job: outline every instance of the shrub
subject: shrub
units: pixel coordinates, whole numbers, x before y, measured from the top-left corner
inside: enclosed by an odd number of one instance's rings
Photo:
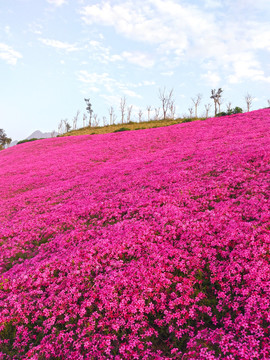
[[[182,123],[192,122],[193,119],[191,118],[186,118],[182,120]]]
[[[18,141],[17,145],[20,144],[33,141],[40,140],[42,139],[34,138],[30,138],[32,139],[26,139],[19,141]]]
[[[243,112],[242,108],[238,107],[233,108],[235,109],[231,109],[226,112],[221,112],[215,115],[217,117],[225,116],[234,114],[243,113]]]
[[[128,128],[122,127],[114,131],[114,133],[119,132],[125,131],[129,131],[131,129]]]

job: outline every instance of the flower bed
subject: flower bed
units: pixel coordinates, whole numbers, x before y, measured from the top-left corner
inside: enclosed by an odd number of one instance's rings
[[[248,113],[161,128],[111,134],[51,139],[25,144],[0,152],[0,359],[218,359],[270,359],[270,239],[269,192],[270,144],[269,140],[270,110],[266,109]]]

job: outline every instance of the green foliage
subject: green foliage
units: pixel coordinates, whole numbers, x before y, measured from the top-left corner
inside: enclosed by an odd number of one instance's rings
[[[183,123],[191,122],[195,119],[191,118],[186,118],[181,121]]]
[[[5,271],[9,270],[11,268],[16,264],[21,262],[21,261],[30,258],[28,257],[32,257],[29,254],[21,252],[18,252],[18,253],[13,256],[12,256],[9,258],[5,259],[5,266],[4,264]]]
[[[16,327],[12,320],[11,322],[4,323],[4,327],[3,330],[0,331],[0,340],[8,340],[8,342],[4,344],[2,342],[1,347],[1,349],[2,353],[7,355],[12,358],[15,359],[16,353],[17,355],[17,350],[14,349],[13,344],[15,340],[16,334]]]
[[[230,115],[232,115],[227,113],[228,112],[221,112],[219,113],[218,113],[214,116],[216,117],[220,117]]]
[[[234,114],[243,113],[243,112],[242,108],[238,107],[233,108],[235,109],[230,109],[226,112],[221,112],[215,115],[217,117],[225,116]]]
[[[242,108],[238,107],[235,107],[233,113],[235,114],[239,113],[243,113],[243,112]]]
[[[66,123],[66,132],[69,132],[71,128],[71,126],[67,121]]]
[[[12,139],[7,137],[5,131],[2,129],[0,129],[0,150],[4,148],[6,146],[4,145],[9,145],[11,143]]]
[[[131,129],[128,128],[122,127],[114,131],[114,133],[119,132],[125,131],[129,131]]]
[[[42,139],[34,138],[30,138],[32,139],[26,139],[19,141],[18,141],[17,145],[20,144],[33,141],[40,140]]]

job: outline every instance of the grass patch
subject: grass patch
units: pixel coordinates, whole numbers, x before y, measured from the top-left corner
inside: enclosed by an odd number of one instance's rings
[[[110,133],[114,133],[131,130],[138,130],[163,127],[168,126],[189,122],[200,120],[205,120],[205,118],[178,118],[176,119],[165,119],[157,120],[143,121],[139,123],[131,121],[127,123],[123,124],[116,124],[103,126],[93,127],[88,126],[77,130],[72,130],[66,133],[61,136],[89,135]]]
[[[119,132],[128,131],[131,129],[124,127],[122,127],[113,131],[114,133]]]

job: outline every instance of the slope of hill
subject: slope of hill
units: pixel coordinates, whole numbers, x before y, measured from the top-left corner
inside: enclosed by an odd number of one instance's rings
[[[270,144],[269,137],[270,109],[238,115],[160,128],[101,135],[58,138],[23,144],[16,148],[5,149],[0,155],[0,359],[231,359],[270,359],[270,237],[269,192]]]
[[[169,126],[182,123],[204,120],[206,118],[177,118],[175,119],[170,119],[152,120],[139,122],[135,122],[131,121],[127,123],[119,124],[121,123],[111,125],[92,127],[88,126],[74,130],[70,130],[70,131],[63,134],[63,136],[85,135],[89,134],[93,135],[94,134],[103,134],[117,132],[133,130],[140,130],[145,129],[162,127]]]

